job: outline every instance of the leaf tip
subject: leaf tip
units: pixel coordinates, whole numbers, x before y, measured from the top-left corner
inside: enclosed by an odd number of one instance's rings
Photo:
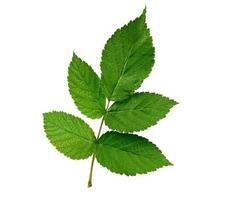
[[[143,10],[143,14],[146,14],[147,10],[147,5],[145,3],[145,6]]]
[[[180,104],[178,103],[180,102],[178,102],[174,100],[173,99],[173,104],[176,105]]]
[[[168,160],[167,166],[173,166],[175,165]]]
[[[73,55],[72,58],[76,58],[77,56],[75,52],[76,51],[73,51]]]
[[[143,17],[145,21],[146,17],[147,9],[146,3],[145,6],[140,17],[141,19]]]

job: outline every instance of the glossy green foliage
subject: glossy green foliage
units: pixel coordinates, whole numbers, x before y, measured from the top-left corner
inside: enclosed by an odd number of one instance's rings
[[[175,101],[163,96],[158,94],[152,93],[142,92],[144,93],[137,93],[133,95],[128,99],[114,103],[108,111],[105,116],[105,122],[108,127],[114,130],[117,130],[121,132],[128,132],[139,131],[144,130],[151,126],[156,124],[160,119],[164,118],[169,111],[176,103]]]
[[[171,165],[171,164],[157,147],[147,139],[133,134],[124,134],[112,131],[106,133],[98,140],[98,144],[96,153],[96,157],[99,163],[103,166],[107,168],[111,171],[116,173],[128,175],[132,175],[141,174],[156,170],[158,168],[165,166]]]
[[[123,100],[132,94],[138,88],[139,88],[144,79],[149,75],[154,64],[154,49],[151,36],[145,20],[146,18],[146,8],[141,16],[130,22],[122,28],[117,30],[107,42],[103,51],[102,56],[101,66],[102,76],[102,81],[106,97],[110,100],[115,101]]]
[[[80,112],[88,117],[94,119],[102,117],[99,131],[96,138],[93,131],[86,122],[79,118],[63,112],[49,112],[44,114],[44,127],[47,137],[59,152],[72,159],[85,159],[92,155],[92,159],[88,184],[90,188],[92,184],[92,174],[95,158],[103,166],[115,173],[129,175],[143,174],[171,164],[158,148],[158,147],[147,139],[143,137],[133,134],[133,132],[144,130],[151,126],[155,125],[158,121],[164,118],[170,110],[177,102],[167,97],[154,93],[145,92],[135,93],[135,90],[139,88],[144,79],[149,75],[154,64],[154,49],[150,32],[146,23],[146,8],[143,13],[137,18],[116,31],[107,42],[102,53],[101,66],[101,79],[87,63],[80,59],[74,52],[68,71],[68,83],[70,94]],[[102,127],[104,123],[112,130],[102,134]]]
[[[84,159],[90,156],[93,152],[95,144],[95,136],[93,131],[88,124],[81,119],[70,114],[62,112],[50,112],[44,114],[44,128],[48,138],[50,141],[57,149],[59,151],[68,157],[75,159]]]
[[[99,78],[95,72],[93,70],[87,63],[83,61],[74,53],[73,56],[72,60],[69,67],[68,74],[68,80],[69,90],[72,97],[78,109],[84,114],[89,117],[93,119],[102,117],[105,112],[105,97],[103,93],[102,94],[101,82]]]

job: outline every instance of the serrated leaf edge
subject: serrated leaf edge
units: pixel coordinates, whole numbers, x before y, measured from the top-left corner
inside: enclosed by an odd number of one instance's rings
[[[70,95],[73,101],[75,106],[76,106],[79,111],[80,112],[87,117],[93,119],[100,119],[105,113],[105,106],[103,110],[104,111],[102,111],[100,116],[92,117],[93,116],[88,116],[85,112],[81,110],[80,106],[78,105],[77,104],[73,97],[72,92],[69,85],[70,84],[69,81],[69,73],[70,67],[73,61],[74,56],[75,57],[83,63],[89,66],[96,76],[99,80],[100,84],[99,85],[100,89],[103,90],[101,82],[101,78],[98,75],[94,70],[90,64],[89,64],[78,56],[77,55],[73,50],[73,53],[72,60],[70,61],[67,73],[67,83]],[[100,109],[96,109],[96,110],[101,111]]]
[[[102,66],[102,62],[105,54],[105,50],[108,44],[111,40],[117,33],[118,32],[127,27],[132,23],[133,23],[137,20],[142,17],[144,17],[144,23],[147,29],[149,36],[150,34],[151,41],[151,45],[154,50],[153,53],[153,62],[152,66],[145,77],[140,81],[140,83],[135,90],[130,93],[130,95],[123,99],[116,101],[116,102],[125,100],[126,99],[127,99],[134,94],[137,89],[140,88],[140,87],[146,78],[148,78],[152,70],[154,65],[155,65],[155,57],[156,53],[155,52],[155,48],[153,44],[153,38],[151,34],[150,27],[149,29],[146,20],[146,6],[145,8],[140,16],[135,18],[135,19],[131,20],[126,24],[116,30],[110,37],[107,41],[102,51],[102,54],[101,59],[100,66]],[[112,101],[114,100],[110,99],[107,97],[107,99]],[[101,71],[102,73],[102,68]],[[114,93],[114,88],[113,91]],[[118,85],[118,82],[117,83]]]
[[[50,143],[57,151],[58,152],[68,158],[72,160],[84,160],[90,157],[94,153],[96,145],[96,138],[95,138],[93,150],[88,156],[84,157],[82,157],[78,159],[73,158],[67,155],[63,152],[56,146],[52,143],[50,138],[48,136],[46,132],[45,122],[45,118],[44,116],[49,113],[62,113],[67,114],[73,117],[78,118],[78,117],[66,112],[62,111],[57,111],[53,110],[53,111],[42,113],[43,117],[43,122],[44,126],[43,124],[45,134]],[[92,129],[85,121],[80,118],[78,119],[82,120],[85,124],[87,124],[88,126],[93,132],[94,134],[94,131]]]
[[[166,98],[171,101],[173,101],[174,104],[166,114],[160,119],[156,121],[156,122],[145,128],[131,131],[129,131],[129,133],[140,132],[148,129],[153,126],[154,126],[167,116],[172,108],[176,105],[179,104],[178,102],[170,98],[157,93],[151,92],[136,92],[127,99],[121,100],[123,101],[127,100],[133,96],[133,95],[140,94],[152,94],[159,95]],[[124,130],[126,131],[118,130],[116,128],[109,126],[108,125],[106,122],[106,117],[105,117],[107,114],[108,112],[109,114],[109,110],[108,110],[106,114],[105,112],[104,118],[105,119],[104,121],[106,126],[113,130],[117,131],[121,133],[124,133],[128,131]],[[120,102],[122,101],[118,101],[116,102]],[[113,104],[112,104],[110,108],[111,108]],[[114,103],[116,103],[115,101]]]
[[[152,142],[147,138],[140,136],[136,134],[132,134],[138,136],[139,138],[143,138],[144,139],[148,142],[155,146],[165,158],[167,160],[165,161],[169,163],[167,165],[167,163],[161,167],[158,167],[152,170],[146,171],[148,172],[136,173],[132,174],[120,173],[108,168],[107,166],[103,166],[98,160],[97,157],[95,156],[98,163],[103,167],[107,169],[111,172],[117,174],[129,176],[143,175],[148,173],[157,171],[157,170],[162,168],[165,167],[170,166],[174,166],[173,163],[170,162],[158,147]],[[109,131],[103,134],[102,135],[101,137],[106,134],[111,132],[115,132],[120,133],[116,131]],[[98,139],[97,145],[99,145],[99,141]],[[124,134],[128,134],[130,133],[126,133]],[[94,154],[96,155],[96,153]]]

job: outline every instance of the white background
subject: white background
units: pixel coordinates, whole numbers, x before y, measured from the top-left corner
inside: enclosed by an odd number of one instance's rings
[[[105,0],[94,1],[90,0],[40,0],[36,1],[30,0],[0,0],[0,199],[5,200],[21,199],[30,200],[55,199],[59,200],[98,199],[108,200],[129,199],[189,200],[210,199],[218,200],[223,199],[236,200],[236,124],[235,120],[236,106],[236,21],[236,0],[149,0],[121,0],[117,1]],[[81,115],[73,103],[67,88],[67,69],[73,50],[82,58],[92,65],[96,72],[100,73],[99,63],[102,49],[106,41],[115,30],[140,14],[146,3],[147,7],[147,21],[151,31],[156,49],[156,64],[149,78],[145,81],[139,91],[153,91],[176,99],[180,104],[173,109],[167,117],[155,126],[140,134],[148,138],[158,146],[175,166],[163,168],[153,173],[131,177],[116,175],[95,163],[93,187],[88,190],[87,181],[91,158],[81,161],[72,161],[56,151],[48,141],[43,130],[42,113],[53,110],[62,110],[80,116],[97,131],[99,120],[93,121]]]

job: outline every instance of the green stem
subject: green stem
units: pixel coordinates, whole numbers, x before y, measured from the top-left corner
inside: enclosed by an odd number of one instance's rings
[[[100,136],[102,128],[104,121],[104,116],[103,116],[99,129],[98,134],[96,138],[98,140]]]
[[[93,153],[92,158],[90,169],[88,184],[88,187],[92,187],[92,178],[94,163],[95,157],[95,153]],[[103,116],[99,129],[98,134],[96,138],[96,140],[98,140],[100,136],[103,124],[104,124],[104,116]],[[109,107],[110,101],[108,101],[105,112],[107,112],[107,111]]]
[[[92,179],[93,169],[95,157],[95,153],[94,155],[93,153],[92,160],[90,168],[89,178],[88,183],[88,187],[92,187]]]

